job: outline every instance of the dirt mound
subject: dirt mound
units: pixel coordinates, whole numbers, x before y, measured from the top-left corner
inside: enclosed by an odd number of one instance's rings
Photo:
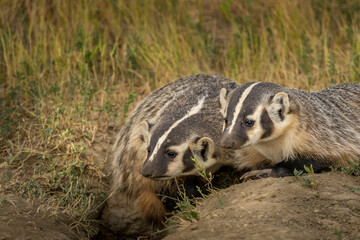
[[[306,179],[312,179],[311,176],[279,178],[281,179],[269,178],[249,181],[238,185],[234,185],[227,189],[216,192],[200,203],[197,208],[199,212],[200,220],[189,225],[178,228],[175,233],[168,235],[165,239],[228,239],[356,239],[360,239],[360,178],[346,175],[341,172],[332,172],[314,175],[316,187],[305,184]]]
[[[346,175],[342,172],[330,172],[312,176],[277,178],[269,178],[250,181],[232,186],[226,189],[214,192],[206,199],[199,202],[197,208],[200,220],[180,227],[173,233],[169,235],[164,239],[220,239],[224,240],[229,239],[360,239],[360,178]],[[31,202],[21,194],[17,195],[0,190],[0,240],[7,239],[78,239],[79,235],[71,230],[67,221],[58,214],[53,214],[35,201]],[[315,181],[317,187],[306,185],[304,179],[310,179]]]

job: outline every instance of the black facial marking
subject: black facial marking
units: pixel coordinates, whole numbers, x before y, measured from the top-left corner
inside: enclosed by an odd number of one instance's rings
[[[192,161],[193,156],[190,150],[191,149],[187,149],[183,156],[183,159],[182,160],[185,167],[183,171],[183,173],[188,172],[194,169],[195,167],[193,159]]]
[[[209,159],[207,159],[207,155],[206,155],[209,145],[207,142],[205,142],[202,144],[203,148],[201,151],[201,153],[200,153],[202,157],[204,162],[205,162]]]
[[[270,136],[272,134],[274,125],[268,114],[267,110],[265,109],[263,109],[261,116],[261,125],[264,130],[264,132],[261,137],[261,138],[265,138]]]

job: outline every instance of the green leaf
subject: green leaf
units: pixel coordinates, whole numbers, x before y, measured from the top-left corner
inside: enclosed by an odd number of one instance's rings
[[[192,217],[193,218],[197,220],[198,222],[199,220],[199,218],[197,213],[193,211],[191,211],[190,214]]]

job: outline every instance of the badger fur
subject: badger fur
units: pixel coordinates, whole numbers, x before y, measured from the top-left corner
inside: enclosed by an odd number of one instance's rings
[[[216,107],[215,113],[221,109],[219,104],[213,106],[207,102],[218,98],[218,93],[222,87],[229,90],[235,89],[236,84],[223,77],[208,75],[194,75],[179,79],[156,90],[148,96],[135,108],[118,134],[113,149],[113,156],[109,163],[111,174],[110,178],[111,190],[110,198],[107,203],[103,212],[102,219],[109,227],[111,231],[120,233],[125,236],[134,235],[148,234],[153,230],[153,226],[157,226],[165,219],[166,210],[159,196],[165,196],[176,197],[178,190],[178,182],[186,184],[193,181],[193,177],[186,177],[172,178],[190,174],[196,174],[196,171],[188,172],[185,168],[194,169],[193,163],[189,163],[190,159],[177,162],[186,167],[178,166],[182,173],[171,176],[169,180],[157,181],[144,177],[139,171],[146,175],[146,167],[142,169],[144,162],[149,156],[147,149],[157,137],[165,132],[190,109],[201,101],[204,109]],[[171,131],[170,135],[179,131],[188,133],[184,139],[182,135],[173,136],[172,140],[184,141],[188,144],[192,144],[192,151],[201,162],[207,162],[201,156],[211,156],[211,161],[219,158],[214,155],[217,151],[213,148],[212,134],[215,130],[218,141],[222,132],[217,129],[213,130],[211,121],[205,119],[211,118],[201,107],[203,119],[197,118],[191,120],[203,121],[203,124],[193,122],[189,119],[182,121],[175,130]],[[215,123],[222,124],[222,116],[218,114],[214,118]],[[150,170],[150,175],[160,166],[154,166]],[[213,161],[209,167],[217,163]],[[190,127],[194,123],[197,127]],[[185,149],[190,149],[188,145]]]
[[[303,169],[304,165],[312,164],[315,172],[325,170],[332,166],[336,167],[344,165],[359,158],[360,154],[360,85],[348,83],[337,85],[315,92],[311,92],[287,88],[274,83],[252,82],[240,86],[228,94],[226,90],[221,91],[220,97],[224,114],[225,128],[221,140],[221,146],[227,149],[253,149],[245,154],[241,150],[236,153],[242,155],[237,165],[241,168],[257,169],[266,166],[273,166],[272,176],[290,175],[294,168]]]

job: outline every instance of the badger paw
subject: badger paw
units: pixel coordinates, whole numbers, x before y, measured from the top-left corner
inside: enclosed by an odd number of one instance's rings
[[[272,172],[272,169],[263,169],[261,170],[253,170],[244,174],[240,177],[240,180],[244,182],[250,180],[265,178],[270,177]]]

